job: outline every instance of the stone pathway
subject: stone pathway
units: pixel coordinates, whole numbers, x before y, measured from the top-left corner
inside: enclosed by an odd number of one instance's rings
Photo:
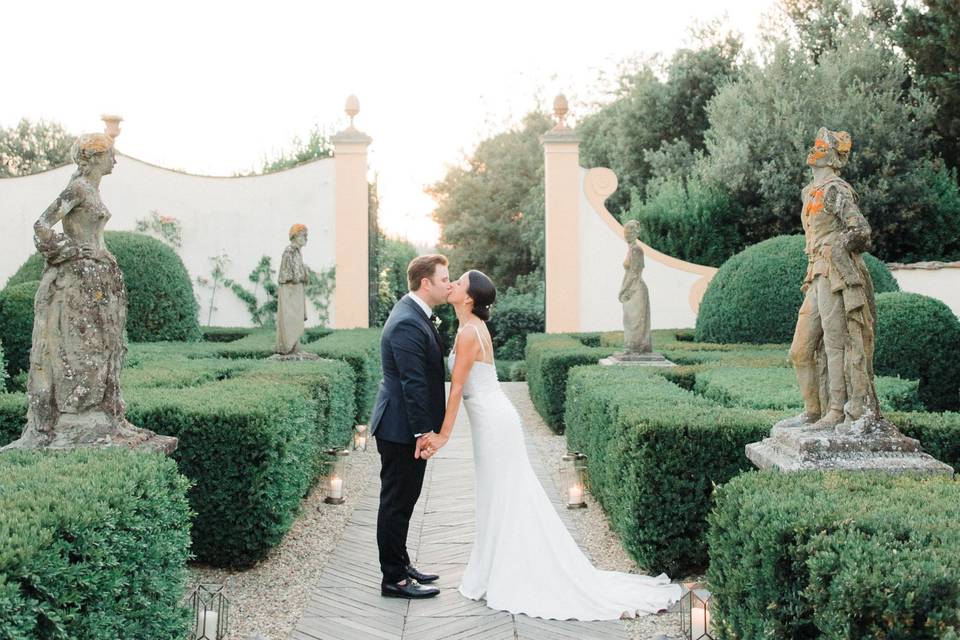
[[[304,615],[290,636],[290,640],[437,640],[441,639],[510,640],[608,640],[629,638],[627,626],[621,621],[599,622],[553,621],[495,611],[460,595],[457,588],[469,556],[474,531],[473,470],[470,431],[465,413],[461,411],[450,442],[428,465],[423,491],[411,522],[407,547],[417,567],[440,574],[440,596],[419,602],[381,597],[379,590],[380,576],[375,535],[380,479],[372,481],[356,506],[342,538],[311,590]],[[528,451],[539,478],[553,498],[555,507],[570,528],[569,513],[561,502],[536,447],[530,445],[528,432]]]

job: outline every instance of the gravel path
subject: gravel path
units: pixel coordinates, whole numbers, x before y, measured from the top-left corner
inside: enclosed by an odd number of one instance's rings
[[[301,513],[282,543],[253,568],[243,571],[233,571],[198,565],[190,566],[190,585],[200,582],[223,584],[231,603],[231,632],[227,640],[283,640],[294,629],[307,603],[308,590],[314,577],[320,574],[349,520],[358,497],[379,472],[379,458],[372,442],[365,452],[352,452],[347,458],[344,483],[346,503],[339,505],[324,504],[322,486],[315,487],[301,505]],[[642,573],[623,548],[618,537],[611,531],[601,507],[587,494],[588,509],[568,511],[566,521],[572,525],[572,533],[595,566],[602,569]],[[526,383],[502,383],[505,391],[517,408],[527,431],[527,440],[536,448],[529,454],[541,457],[553,478],[555,486],[546,488],[561,493],[558,461],[566,450],[566,439],[551,432],[530,402]],[[634,640],[649,640],[661,633],[680,637],[678,614],[667,613],[623,621]]]

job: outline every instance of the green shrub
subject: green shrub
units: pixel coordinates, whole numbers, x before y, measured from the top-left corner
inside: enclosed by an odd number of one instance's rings
[[[929,410],[955,410],[960,408],[960,360],[956,357],[960,351],[960,321],[944,303],[936,299],[912,293],[897,292],[877,295],[876,347],[874,361],[876,373],[920,380],[919,395]]]
[[[804,236],[776,236],[752,246],[726,260],[711,281],[701,303],[697,319],[696,338],[697,342],[732,343],[790,343],[803,297],[800,288],[807,269],[807,258],[803,252]],[[864,255],[876,292],[898,291],[897,283],[885,265],[868,254]]]
[[[19,438],[26,423],[27,404],[26,395],[22,393],[0,393],[0,448]]]
[[[526,352],[526,375],[532,402],[546,423],[557,433],[563,433],[567,374],[572,367],[585,364],[596,364],[599,359],[609,356],[615,351],[611,347],[599,347],[600,335],[554,334],[533,334],[528,337]],[[597,346],[587,346],[584,342],[595,342]]]
[[[795,371],[784,367],[763,368],[730,366],[706,369],[696,374],[695,392],[722,405],[761,409],[791,410],[800,411],[803,406]],[[886,412],[892,410],[908,411],[923,410],[923,406],[919,399],[917,381],[883,376],[875,378],[881,409]]]
[[[590,487],[630,555],[646,570],[681,575],[706,566],[706,518],[712,504],[713,487],[752,467],[744,452],[745,445],[767,436],[777,414],[766,411],[722,407],[681,388],[647,368],[583,366],[570,371],[565,419],[569,447],[587,454]]]
[[[960,527],[960,485],[948,478],[923,479],[882,474],[762,473],[744,474],[717,490],[716,507],[709,519],[710,566],[707,577],[715,598],[714,624],[720,638],[821,638],[832,640],[855,638],[908,638],[915,639],[956,638],[960,625]]]
[[[330,359],[344,360],[353,368],[356,382],[356,419],[358,424],[367,422],[372,410],[381,375],[379,342],[381,329],[377,328],[359,329],[338,330],[327,336],[305,346],[303,350]]]
[[[254,328],[248,327],[230,327],[204,326],[200,328],[203,341],[212,342],[232,342],[245,337],[254,331]]]
[[[0,339],[6,350],[6,373],[12,376],[21,371],[28,371],[34,318],[34,301],[39,285],[39,281],[27,281],[7,287],[0,292]]]
[[[186,562],[189,556],[190,522],[186,479],[178,474],[174,462],[163,456],[121,450],[64,452],[8,452],[0,456],[0,583],[0,637],[16,640],[45,640],[80,638],[91,640],[186,638],[190,612],[180,604],[187,582]]]
[[[536,290],[531,292],[521,293],[512,288],[498,296],[489,325],[496,357],[505,360],[519,360],[524,358],[527,335],[535,333],[543,333],[545,326],[545,294],[544,285],[540,284]]]
[[[6,388],[6,383],[8,376],[9,378],[6,368],[6,361],[3,349],[2,340],[0,340],[0,392],[3,392]]]
[[[924,451],[943,462],[953,466],[955,470],[960,471],[960,413],[954,412],[933,413],[929,412],[890,412],[885,415],[893,423],[906,435],[919,440]]]
[[[168,246],[159,240],[143,234],[108,230],[104,235],[108,250],[115,256],[123,274],[128,297],[127,335],[132,342],[198,340],[202,337],[197,319],[198,309],[190,278],[179,256]],[[34,280],[40,280],[44,264],[41,254],[33,254],[9,280],[7,286]]]

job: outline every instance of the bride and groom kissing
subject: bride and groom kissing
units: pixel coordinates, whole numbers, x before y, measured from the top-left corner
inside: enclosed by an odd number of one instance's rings
[[[487,275],[472,269],[451,283],[446,258],[440,254],[416,257],[406,270],[410,292],[397,302],[383,328],[380,346],[383,376],[370,422],[381,460],[381,488],[377,530],[382,596],[415,599],[435,597],[440,591],[430,585],[440,577],[413,567],[406,546],[409,522],[421,492],[427,461],[448,443],[460,406],[464,405],[470,424],[475,472],[475,537],[458,592],[467,598],[485,601],[489,608],[548,619],[607,620],[659,612],[680,598],[680,588],[662,574],[656,577],[597,570],[586,558],[564,525],[535,474],[527,455],[521,419],[497,380],[490,334],[486,326],[497,292]],[[460,327],[446,363],[452,373],[449,395],[445,401],[445,362],[432,308],[444,303],[454,306]]]

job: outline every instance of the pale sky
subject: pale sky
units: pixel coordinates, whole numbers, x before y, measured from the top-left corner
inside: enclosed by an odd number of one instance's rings
[[[228,175],[260,167],[263,159],[288,147],[294,135],[306,136],[315,123],[334,132],[346,126],[343,103],[348,94],[357,94],[362,108],[355,125],[371,136],[370,169],[379,177],[382,225],[389,234],[431,244],[439,233],[430,217],[434,202],[422,189],[440,178],[484,137],[510,126],[538,104],[548,106],[558,91],[569,96],[573,118],[603,97],[604,78],[614,76],[619,62],[689,46],[688,25],[723,15],[754,46],[762,14],[775,11],[775,0],[593,0],[585,2],[511,0],[411,2],[360,0],[337,2],[166,0],[162,2],[57,2],[35,0],[3,3],[4,72],[0,89],[0,127],[14,126],[21,117],[55,120],[74,133],[102,130],[101,113],[116,113],[124,117],[118,150],[148,162],[200,174]]]

